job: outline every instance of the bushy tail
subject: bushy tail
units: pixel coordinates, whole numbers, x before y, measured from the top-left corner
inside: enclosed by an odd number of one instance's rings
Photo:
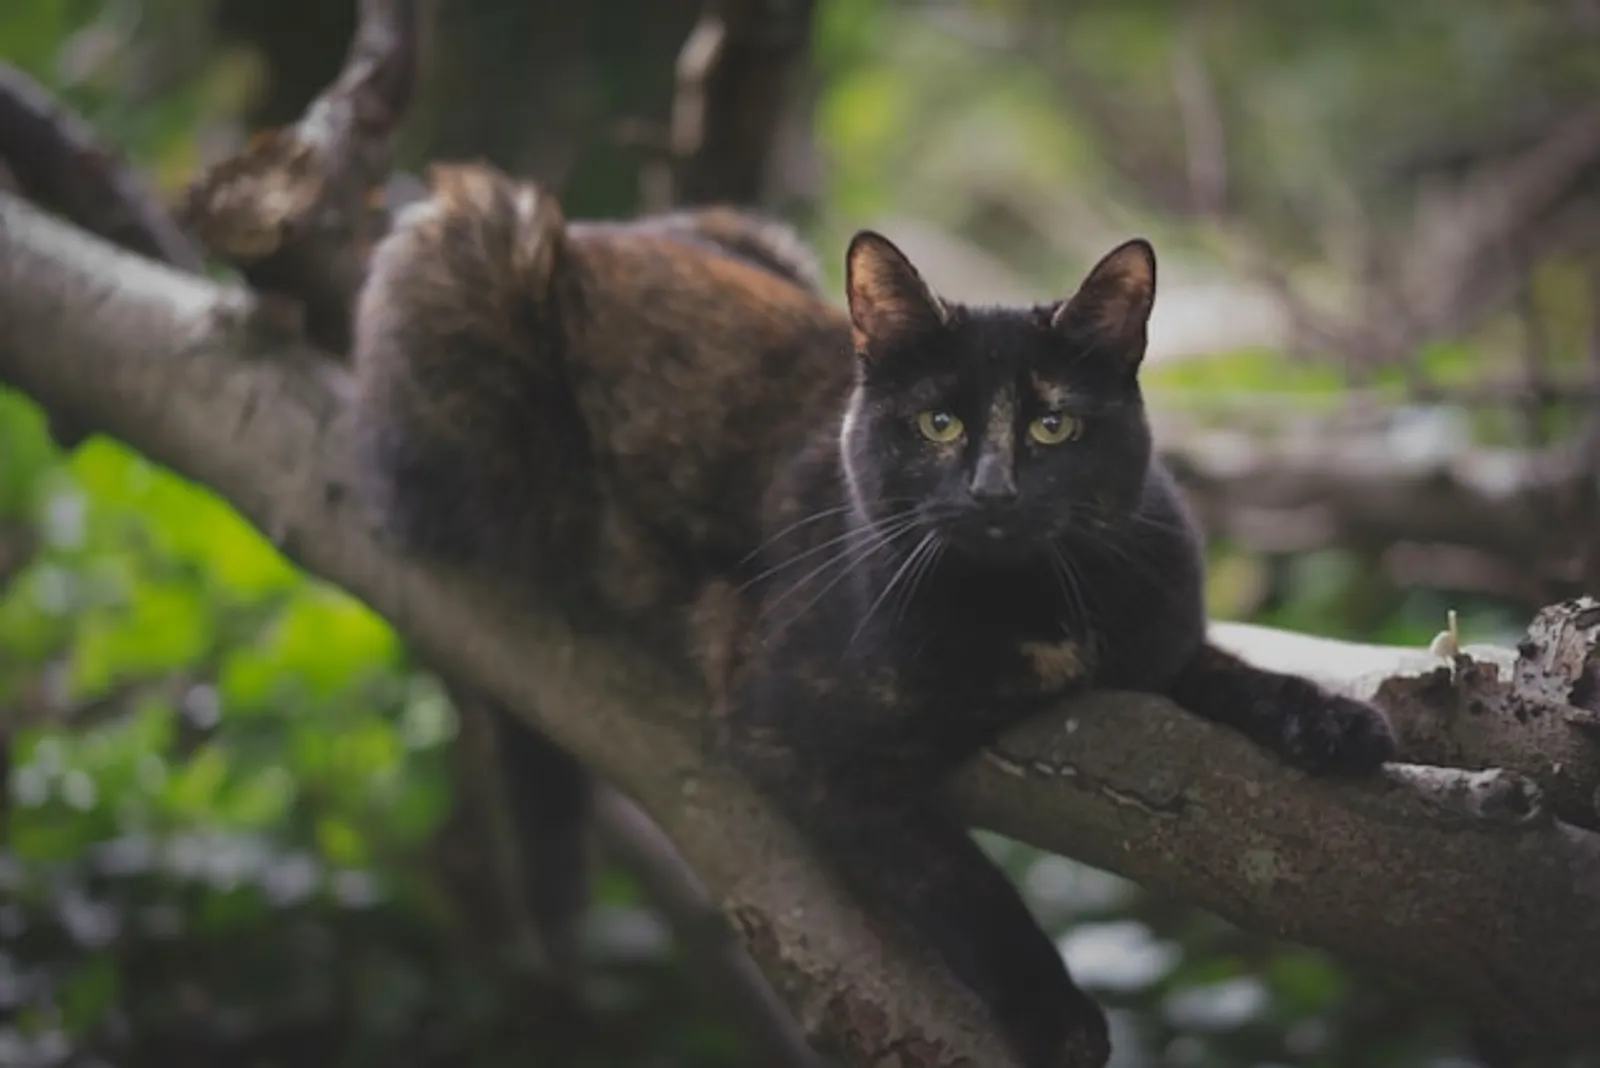
[[[406,551],[454,561],[515,585],[572,571],[588,501],[587,442],[566,375],[558,295],[563,268],[564,222],[557,202],[531,183],[517,182],[483,165],[448,165],[429,170],[430,194],[402,209],[391,232],[375,249],[355,316],[356,460],[359,490],[387,534]],[[576,961],[578,925],[587,902],[588,864],[584,849],[591,783],[576,760],[485,695],[460,691],[459,699],[483,702],[495,727],[496,747],[526,883],[529,911],[558,970],[570,971]]]
[[[572,536],[584,509],[587,439],[565,376],[556,294],[562,268],[564,222],[558,203],[532,183],[516,182],[485,165],[437,165],[429,170],[430,196],[406,207],[374,252],[355,316],[354,360],[357,383],[357,462],[361,494],[374,509],[384,531],[409,551],[519,570],[540,554],[557,559],[554,538]]]

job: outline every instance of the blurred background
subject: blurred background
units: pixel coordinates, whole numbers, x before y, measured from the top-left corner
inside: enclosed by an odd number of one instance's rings
[[[940,288],[961,299],[1051,299],[1069,291],[1104,250],[1136,232],[1155,240],[1163,272],[1147,376],[1162,444],[1211,531],[1213,615],[1368,641],[1425,644],[1457,609],[1465,640],[1514,643],[1538,606],[1600,585],[1600,4],[1592,0],[1326,0],[1320,3],[1151,0],[761,0],[793,70],[757,170],[701,189],[670,170],[675,65],[700,12],[693,0],[450,0],[438,4],[420,96],[404,129],[402,163],[481,156],[558,188],[570,216],[616,216],[696,197],[739,196],[781,211],[816,241],[837,293],[843,242],[861,225],[889,232]],[[483,1066],[730,1068],[760,1063],[636,880],[607,861],[588,928],[582,1005],[530,974],[513,953],[455,772],[458,745],[451,705],[382,621],[340,592],[301,576],[224,505],[101,438],[63,455],[26,399],[0,390],[0,712],[6,836],[0,859],[0,1066]],[[1465,1066],[1507,1063],[1463,1018],[1420,991],[1239,929],[1103,873],[990,837],[1083,981],[1113,1009],[1118,1066]],[[9,0],[0,6],[0,54],[76,108],[167,197],[262,126],[292,121],[340,67],[355,5],[336,0]]]

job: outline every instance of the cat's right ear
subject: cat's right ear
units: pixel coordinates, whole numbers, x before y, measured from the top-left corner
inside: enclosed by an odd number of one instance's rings
[[[1154,250],[1148,241],[1137,237],[1116,247],[1097,263],[1074,296],[1056,306],[1050,320],[1051,329],[1075,336],[1088,336],[1105,343],[1098,346],[1136,370],[1143,357],[1147,341],[1147,329],[1155,298],[1156,262]]]
[[[869,361],[896,343],[936,329],[948,322],[949,311],[900,249],[879,233],[861,230],[851,240],[846,255],[846,286],[855,350],[860,358]]]

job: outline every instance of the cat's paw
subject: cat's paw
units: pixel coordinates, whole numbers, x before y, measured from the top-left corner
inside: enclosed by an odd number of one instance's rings
[[[1367,702],[1309,687],[1296,696],[1294,707],[1284,709],[1282,746],[1285,758],[1309,773],[1321,775],[1361,775],[1373,772],[1396,755],[1396,738],[1385,714]]]

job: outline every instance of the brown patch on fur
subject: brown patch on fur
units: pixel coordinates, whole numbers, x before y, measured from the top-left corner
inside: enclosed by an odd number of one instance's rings
[[[748,629],[748,604],[740,598],[738,588],[732,583],[721,579],[708,582],[701,590],[689,611],[689,630],[692,652],[713,698],[714,710],[719,715],[738,656],[742,636]]]
[[[1047,694],[1063,692],[1087,681],[1091,665],[1085,649],[1078,642],[1064,639],[1056,641],[1028,641],[1021,644],[1020,649],[1034,691]]]
[[[1044,379],[1036,373],[1030,373],[1030,382],[1039,401],[1046,407],[1053,410],[1060,409],[1066,406],[1074,396],[1074,391],[1064,385]]]

